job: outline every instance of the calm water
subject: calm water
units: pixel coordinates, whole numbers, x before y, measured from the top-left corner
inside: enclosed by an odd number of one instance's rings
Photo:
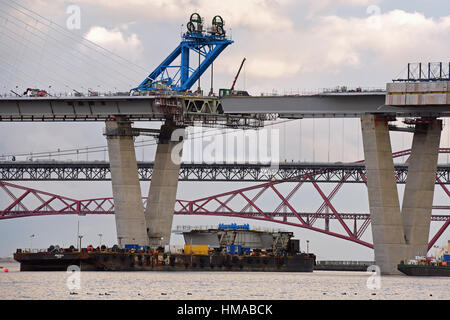
[[[9,269],[8,273],[0,272],[0,299],[139,299],[250,299],[254,300],[267,299],[418,299],[450,299],[450,278],[391,276],[381,276],[381,289],[367,289],[366,282],[370,275],[363,272],[350,272],[316,271],[312,273],[292,273],[196,272],[85,272],[81,272],[81,289],[69,290],[66,284],[67,278],[71,276],[65,272],[19,272],[19,264],[2,264]]]

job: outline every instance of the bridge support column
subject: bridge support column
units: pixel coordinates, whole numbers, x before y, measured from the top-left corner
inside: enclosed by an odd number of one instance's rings
[[[176,201],[180,163],[174,163],[172,159],[172,154],[175,146],[180,142],[171,140],[174,130],[179,129],[170,121],[166,121],[166,123],[162,126],[156,153],[155,158],[147,205],[145,212],[146,227],[150,245],[152,247],[164,246],[169,244],[171,235],[174,210]],[[174,151],[181,153],[181,149]]]
[[[146,230],[144,212],[136,158],[132,131],[131,122],[124,118],[117,117],[116,120],[112,120],[106,121],[106,128],[105,133],[107,140],[110,163],[112,187],[115,209],[115,215],[118,243],[120,247],[129,244],[148,245]]]
[[[402,216],[406,243],[409,248],[409,258],[412,259],[416,256],[426,256],[428,249],[428,243],[434,193],[439,148],[442,125],[442,120],[431,119],[426,121],[416,124],[411,153],[409,160],[408,173],[405,189],[402,207]]]
[[[361,122],[367,180],[368,193],[375,258],[375,262],[380,267],[382,274],[398,274],[397,265],[400,260],[404,259],[406,253],[406,249],[396,181],[387,119],[379,116],[367,114],[361,116]]]

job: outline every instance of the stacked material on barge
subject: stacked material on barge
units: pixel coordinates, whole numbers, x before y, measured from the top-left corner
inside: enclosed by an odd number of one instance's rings
[[[397,266],[398,270],[405,274],[409,276],[429,276],[450,277],[450,240],[448,243],[448,249],[446,250],[442,248],[441,252],[436,255],[436,257],[424,257],[418,256],[408,261],[403,261]]]
[[[62,249],[52,245],[49,249],[38,252],[31,252],[18,249],[13,258],[20,263],[20,271],[66,271],[68,267],[74,265],[79,267],[83,271],[247,271],[286,272],[312,272],[315,264],[315,255],[299,251],[299,240],[291,239],[293,235],[291,232],[268,232],[251,230],[247,227],[241,228],[220,226],[216,229],[200,230],[191,230],[183,233],[184,237],[190,241],[184,247],[170,246],[154,248],[134,245],[126,245],[124,249],[117,246],[110,248],[103,246],[99,248],[88,247],[80,250],[74,248]]]

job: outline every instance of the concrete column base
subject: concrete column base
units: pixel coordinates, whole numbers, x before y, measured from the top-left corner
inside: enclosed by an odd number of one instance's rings
[[[428,246],[430,223],[434,193],[439,148],[442,125],[442,121],[434,119],[430,119],[425,123],[416,124],[411,153],[409,160],[408,173],[403,200],[402,211],[403,224],[406,242],[409,251],[408,258],[412,259],[416,256],[426,256],[428,250]]]
[[[115,209],[115,215],[118,243],[122,247],[127,244],[148,245],[143,205],[136,158],[133,138],[131,132],[131,123],[125,119],[121,118],[117,118],[116,120],[106,121],[106,132],[111,172],[112,187]]]
[[[375,262],[380,268],[382,274],[397,274],[401,273],[397,269],[397,264],[407,256],[407,252],[405,242],[396,181],[387,119],[372,115],[361,115],[361,122],[364,150],[370,213],[375,257]]]
[[[149,239],[149,243],[151,247],[156,247],[168,245],[170,241],[173,217],[175,207],[177,192],[180,164],[172,162],[172,151],[179,141],[171,141],[170,137],[173,131],[177,128],[167,121],[161,128],[161,134],[157,148],[154,164],[147,205],[145,212],[145,216],[147,232]]]

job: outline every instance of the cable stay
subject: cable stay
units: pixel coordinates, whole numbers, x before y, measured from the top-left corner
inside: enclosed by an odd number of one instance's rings
[[[115,63],[120,64],[129,69],[130,65],[140,69],[139,73],[146,68],[140,66],[133,62],[120,56],[109,50],[85,38],[70,32],[64,27],[47,18],[28,8],[20,4],[13,0],[8,0],[3,3],[8,6],[12,9],[26,16],[51,29],[68,38],[72,41],[77,41],[82,45],[86,47],[99,53],[115,62]],[[113,56],[121,60],[121,62],[115,60],[110,56]],[[95,47],[100,50],[105,52],[102,53],[92,47]],[[48,24],[43,23],[41,20],[45,20]],[[11,5],[13,2],[17,7]],[[24,10],[30,13],[29,14],[23,11]],[[91,47],[86,44],[92,45]],[[126,64],[122,63],[126,61]],[[109,56],[105,54],[106,52]],[[16,8],[19,7],[20,9]]]
[[[99,87],[103,90],[116,92],[125,87],[125,92],[132,88],[137,75],[141,78],[144,68],[106,49],[83,37],[69,31],[65,28],[29,9],[15,1],[0,1],[6,7],[0,14],[0,37],[7,39],[2,43],[6,46],[2,51],[5,56],[3,62],[8,64],[7,68],[28,76],[24,77],[18,77],[13,74],[4,82],[3,88],[6,92],[8,85],[12,88],[17,88],[19,83],[25,88],[33,86],[63,91],[69,89],[74,92],[88,92],[93,95],[98,94],[93,88]],[[39,81],[32,80],[39,75]],[[34,82],[30,85],[30,80]]]

